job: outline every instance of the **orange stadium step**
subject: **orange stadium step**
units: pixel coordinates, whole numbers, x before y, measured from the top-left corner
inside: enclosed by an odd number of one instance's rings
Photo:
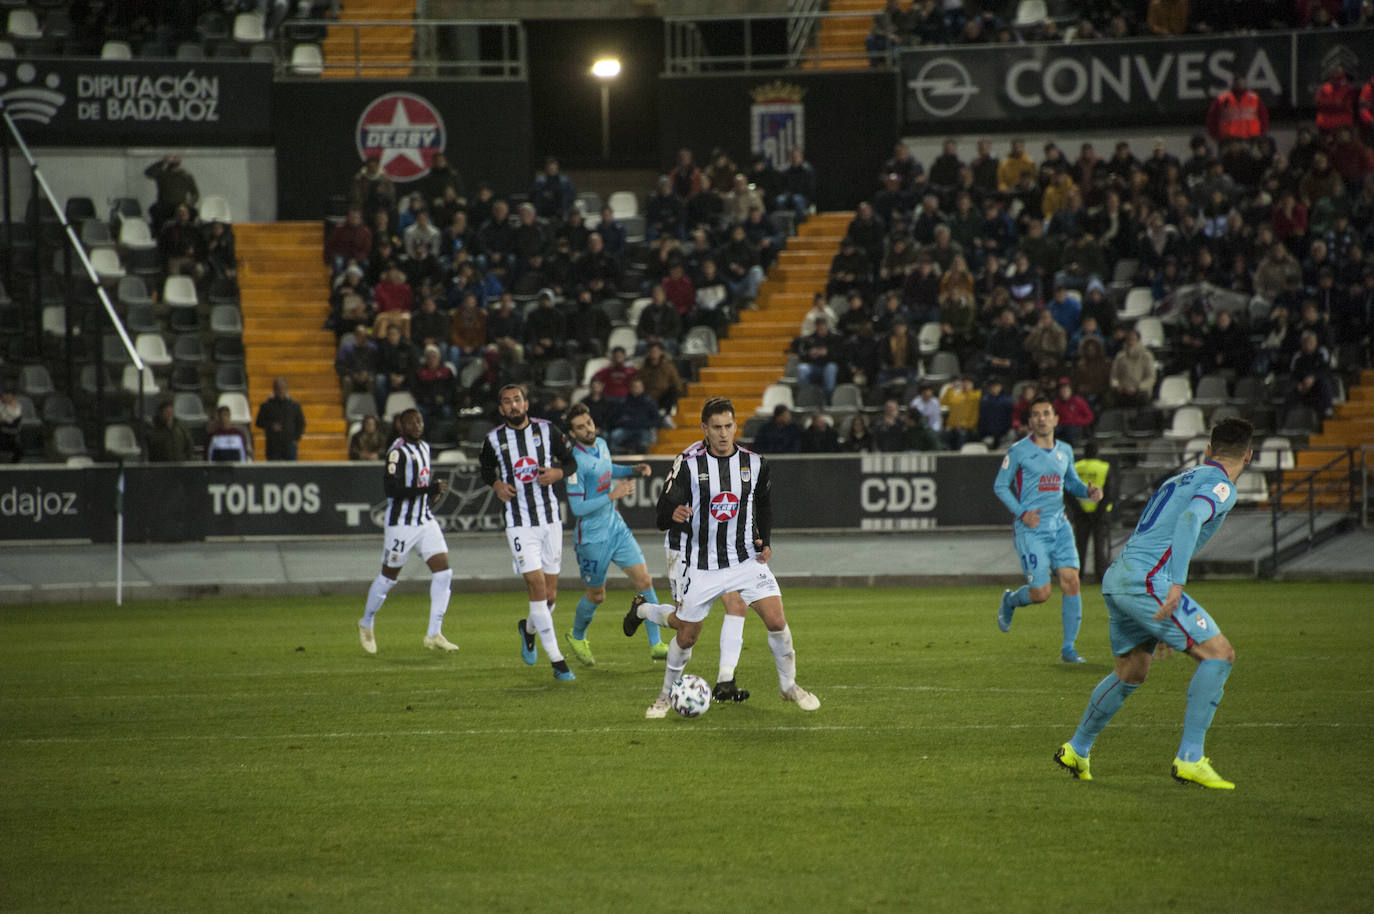
[[[323,76],[335,78],[353,78],[357,76],[369,78],[403,77],[411,75],[414,56],[414,28],[407,26],[370,26],[350,27],[349,22],[409,20],[415,18],[414,0],[349,0],[335,25],[331,26],[322,47],[326,65]]]
[[[322,261],[322,235],[318,221],[236,225],[240,286],[244,323],[245,362],[249,375],[249,399],[255,405],[270,397],[274,377],[285,377],[290,395],[301,404],[308,430],[299,443],[298,456],[301,461],[346,460],[346,424],[342,416],[340,389],[333,369],[334,335],[321,327],[328,310],[329,273]],[[266,453],[261,431],[255,430],[255,454]]]

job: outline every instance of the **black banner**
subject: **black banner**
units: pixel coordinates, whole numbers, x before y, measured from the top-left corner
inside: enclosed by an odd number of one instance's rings
[[[273,66],[268,63],[243,61],[119,61],[85,58],[0,59],[0,99],[31,145],[82,146],[147,145],[205,146],[267,146],[273,139],[271,109]]]
[[[1365,74],[1374,63],[1374,29],[1316,32],[1261,33],[1247,36],[1197,36],[1059,44],[995,45],[904,51],[901,57],[906,132],[946,132],[949,128],[984,129],[1030,124],[1037,128],[1203,124],[1210,101],[1228,87],[1233,75],[1241,75],[1269,108],[1271,117],[1299,117],[1312,110],[1314,94],[1328,65],[1340,60],[1352,74]]]
[[[133,465],[126,468],[125,535],[130,542],[198,541],[208,537],[319,536],[378,533],[385,527],[381,464],[272,464]],[[883,455],[778,458],[771,460],[775,524],[779,530],[908,530],[1005,525],[1009,519],[991,491],[999,457],[976,455],[889,454]],[[0,468],[0,541],[79,539],[108,543],[113,539],[118,468],[102,465],[89,468]],[[472,464],[435,466],[435,475],[448,481],[449,491],[435,506],[435,515],[447,533],[503,531],[503,507]],[[636,490],[617,503],[628,524],[637,531],[655,529],[655,506],[671,460],[651,457],[653,476],[636,479]],[[564,517],[570,527],[573,519],[565,506]]]
[[[478,182],[489,182],[499,194],[526,190],[532,182],[530,93],[524,81],[480,80],[409,80],[401,81],[356,80],[282,81],[274,86],[272,100],[277,136],[278,210],[280,219],[317,219],[328,196],[346,193],[367,154],[376,154],[401,195],[409,192],[411,183],[426,177],[435,152],[443,152],[462,176],[469,194],[474,193]]]
[[[886,72],[810,73],[793,71],[780,78],[732,74],[720,76],[664,76],[659,83],[661,161],[666,169],[676,162],[678,148],[691,148],[703,169],[712,148],[723,147],[743,169],[755,148],[769,156],[785,159],[787,144],[798,140],[816,171],[819,210],[851,209],[872,193],[876,173],[854,164],[883,162],[891,152],[894,128],[898,121],[896,75]]]

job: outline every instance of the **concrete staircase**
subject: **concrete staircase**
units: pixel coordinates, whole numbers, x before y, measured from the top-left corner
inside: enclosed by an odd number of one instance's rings
[[[329,29],[321,48],[326,66],[322,76],[336,78],[384,78],[407,77],[411,75],[414,55],[414,28],[409,26],[371,26],[353,27],[349,23],[382,20],[412,20],[415,14],[415,0],[350,0],[345,5],[338,20]]]
[[[811,57],[804,61],[805,69],[836,70],[863,69],[869,66],[864,38],[872,31],[872,16],[878,13],[884,4],[879,0],[830,0],[828,7],[831,12],[866,12],[867,16],[830,17],[822,20],[817,34],[816,49],[823,56]]]
[[[1324,422],[1322,432],[1309,438],[1309,448],[1295,453],[1296,470],[1285,473],[1285,483],[1294,481],[1295,476],[1320,468],[1338,456],[1338,451],[1325,449],[1374,445],[1374,370],[1363,370],[1358,383],[1347,390],[1347,402],[1334,406],[1335,415]],[[1334,467],[1317,472],[1314,500],[1320,508],[1343,508],[1348,504],[1350,472],[1358,472],[1359,458],[1357,453],[1353,467],[1343,462]],[[1283,506],[1296,508],[1307,505],[1306,489],[1283,495]]]
[[[290,395],[301,404],[308,428],[298,447],[300,461],[347,460],[346,424],[342,416],[339,384],[333,366],[336,350],[334,334],[320,328],[328,311],[329,273],[322,260],[322,239],[320,222],[281,222],[264,224],[240,223],[235,226],[247,372],[249,377],[249,401],[255,407],[271,395],[274,377],[286,377]],[[254,429],[255,454],[265,455],[265,442],[261,430]]]
[[[789,239],[769,277],[760,288],[755,310],[744,311],[739,322],[730,328],[729,337],[720,341],[719,353],[712,355],[679,403],[677,429],[661,430],[652,454],[676,454],[701,436],[699,424],[700,410],[708,397],[725,396],[733,401],[741,428],[761,404],[764,388],[778,380],[785,369],[790,345],[799,332],[802,319],[811,306],[812,296],[825,287],[831,261],[852,216],[851,212],[815,214],[800,227],[797,237]]]

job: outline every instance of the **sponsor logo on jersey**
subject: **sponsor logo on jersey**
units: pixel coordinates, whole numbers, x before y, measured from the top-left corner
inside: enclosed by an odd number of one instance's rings
[[[1062,490],[1062,477],[1058,474],[1042,474],[1039,478],[1037,486],[1038,490],[1044,492],[1057,492]]]
[[[739,508],[739,499],[733,492],[722,492],[712,498],[709,507],[710,514],[718,522],[727,522],[737,515]]]
[[[597,493],[607,492],[611,488],[612,475],[609,470],[602,474],[598,480],[596,490]]]
[[[536,459],[528,455],[517,459],[513,465],[513,475],[518,482],[528,484],[536,481],[539,469]]]

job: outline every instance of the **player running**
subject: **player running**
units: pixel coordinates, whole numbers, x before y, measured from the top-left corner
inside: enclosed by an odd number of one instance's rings
[[[400,413],[402,437],[395,440],[387,452],[384,476],[384,489],[387,497],[386,520],[381,570],[369,588],[363,617],[357,625],[361,647],[369,654],[377,653],[374,626],[375,618],[395,583],[412,550],[417,551],[432,572],[430,622],[423,644],[428,649],[450,652],[459,649],[442,635],[442,623],[449,601],[452,576],[445,537],[431,510],[431,499],[441,498],[447,489],[446,481],[432,482],[429,444],[423,440],[424,424],[421,412],[412,408]]]
[[[663,718],[669,709],[668,695],[671,684],[682,676],[703,622],[715,600],[735,591],[760,614],[768,631],[768,643],[775,660],[781,696],[808,711],[819,709],[819,699],[795,683],[796,657],[777,582],[767,564],[771,556],[771,497],[768,464],[758,455],[735,445],[737,426],[731,400],[711,397],[702,408],[701,422],[706,448],[678,455],[657,503],[659,529],[679,529],[683,534],[679,589],[681,608],[635,601],[623,624],[627,636],[645,619],[675,629],[675,638],[670,639],[663,688],[644,715],[649,718]]]
[[[1055,760],[1080,780],[1091,780],[1089,757],[1095,738],[1148,675],[1154,649],[1184,651],[1199,663],[1188,688],[1182,739],[1171,768],[1174,779],[1215,789],[1234,789],[1234,784],[1221,778],[1204,755],[1204,741],[1235,659],[1234,649],[1208,612],[1184,592],[1190,559],[1218,530],[1236,502],[1235,483],[1251,459],[1252,425],[1243,419],[1223,419],[1213,427],[1204,464],[1172,476],[1153,495],[1122,552],[1104,576],[1102,591],[1109,614],[1111,648],[1115,658],[1115,671],[1099,682],[1092,693],[1081,722],[1071,739],[1056,751]]]
[[[598,436],[595,423],[586,404],[578,403],[566,413],[578,471],[567,479],[566,485],[570,509],[577,518],[574,541],[580,576],[587,587],[577,606],[572,629],[565,636],[573,654],[583,665],[594,666],[595,661],[585,634],[597,609],[606,597],[605,583],[612,561],[623,570],[640,596],[650,603],[658,603],[642,551],[614,503],[634,490],[633,476],[648,476],[652,472],[648,463],[626,465],[613,463],[607,443]],[[661,641],[658,626],[648,622],[646,627],[652,660],[666,659],[669,647]]]
[[[998,628],[1009,632],[1016,607],[1047,602],[1051,594],[1051,570],[1056,571],[1062,594],[1062,661],[1070,663],[1084,663],[1074,647],[1082,618],[1078,556],[1071,525],[1065,515],[1063,491],[1096,502],[1102,499],[1101,487],[1083,484],[1075,471],[1072,447],[1055,439],[1056,416],[1051,399],[1041,396],[1031,402],[1028,424],[1031,434],[1009,447],[994,482],[994,492],[1015,517],[1014,542],[1027,583],[1015,591],[1005,590],[997,616]]]

